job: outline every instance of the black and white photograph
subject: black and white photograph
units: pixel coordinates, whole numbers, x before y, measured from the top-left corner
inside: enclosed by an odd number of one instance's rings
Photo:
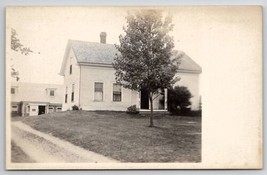
[[[6,7],[6,169],[157,169],[234,168],[258,168],[262,167],[261,114],[261,103],[258,99],[261,94],[261,13],[261,8],[256,6],[186,7],[47,7],[21,7]],[[252,122],[248,116],[253,113],[255,117]],[[248,101],[244,102],[244,93]],[[247,131],[243,130],[247,125]]]

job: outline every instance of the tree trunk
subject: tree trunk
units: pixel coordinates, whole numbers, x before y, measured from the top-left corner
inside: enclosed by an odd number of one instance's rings
[[[153,127],[154,126],[153,119],[153,94],[152,93],[148,93],[150,94],[149,98],[150,102],[150,123],[149,127]]]

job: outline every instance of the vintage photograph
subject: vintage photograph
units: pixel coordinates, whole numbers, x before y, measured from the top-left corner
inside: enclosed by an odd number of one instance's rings
[[[179,7],[6,7],[6,85],[7,155],[7,168],[18,169],[59,168],[63,166],[73,169],[69,164],[84,165],[83,169],[121,168],[125,165],[139,163],[133,168],[147,168],[146,165],[161,164],[161,168],[187,163],[194,165],[203,163],[203,114],[202,109],[206,104],[202,102],[208,89],[206,85],[209,79],[205,76],[204,64],[209,69],[209,63],[202,53],[208,53],[211,48],[203,49],[203,41],[209,41],[204,37],[212,25],[203,17],[210,16],[203,9]],[[206,84],[202,83],[205,78]]]

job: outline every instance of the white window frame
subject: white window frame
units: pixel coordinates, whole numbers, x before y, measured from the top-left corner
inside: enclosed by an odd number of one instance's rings
[[[30,113],[31,109],[30,105],[27,105],[27,111],[26,109],[27,113]]]
[[[124,101],[123,100],[123,86],[121,86],[121,101],[113,101],[113,84],[117,84],[114,80],[111,84],[111,101],[117,103]]]
[[[64,103],[67,104],[68,102],[68,86],[66,86],[65,90],[64,99]],[[67,94],[67,99],[66,97]]]
[[[49,96],[51,97],[55,97],[55,90],[51,89],[49,92]],[[53,95],[51,95],[51,93],[53,90]]]
[[[53,107],[48,107],[48,111],[50,114],[50,110],[51,108],[53,113],[55,108]]]
[[[16,112],[18,111],[18,105],[12,105],[11,107],[11,111]]]
[[[16,94],[16,88],[15,87],[11,87],[10,92],[12,95]],[[14,93],[12,93],[12,89],[14,89]]]
[[[94,81],[93,84],[93,95],[94,93],[93,97],[93,101],[96,102],[104,102],[104,86],[105,88],[104,83],[103,81]],[[98,100],[95,99],[95,83],[102,83],[103,85],[103,87],[102,90],[103,88],[102,93],[102,101]]]
[[[74,103],[75,99],[75,83],[72,84],[71,98],[71,103]],[[72,92],[73,94],[73,100],[72,97]]]
[[[72,64],[70,64],[69,69],[69,75],[72,75],[73,73],[73,68]]]

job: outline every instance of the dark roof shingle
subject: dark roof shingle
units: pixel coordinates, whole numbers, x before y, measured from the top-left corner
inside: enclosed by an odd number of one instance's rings
[[[78,41],[74,40],[70,40],[70,45],[72,48],[79,64],[81,62],[92,63],[111,64],[114,58],[116,53],[118,52],[114,45],[110,44],[104,44],[92,42]]]
[[[78,63],[108,64],[112,64],[116,54],[118,51],[113,44],[105,44],[93,42],[80,41],[74,40],[69,40],[69,43],[74,52],[75,55]],[[182,54],[181,63],[179,67],[179,70],[192,71],[201,72],[201,67],[182,51],[176,51],[176,54]]]

